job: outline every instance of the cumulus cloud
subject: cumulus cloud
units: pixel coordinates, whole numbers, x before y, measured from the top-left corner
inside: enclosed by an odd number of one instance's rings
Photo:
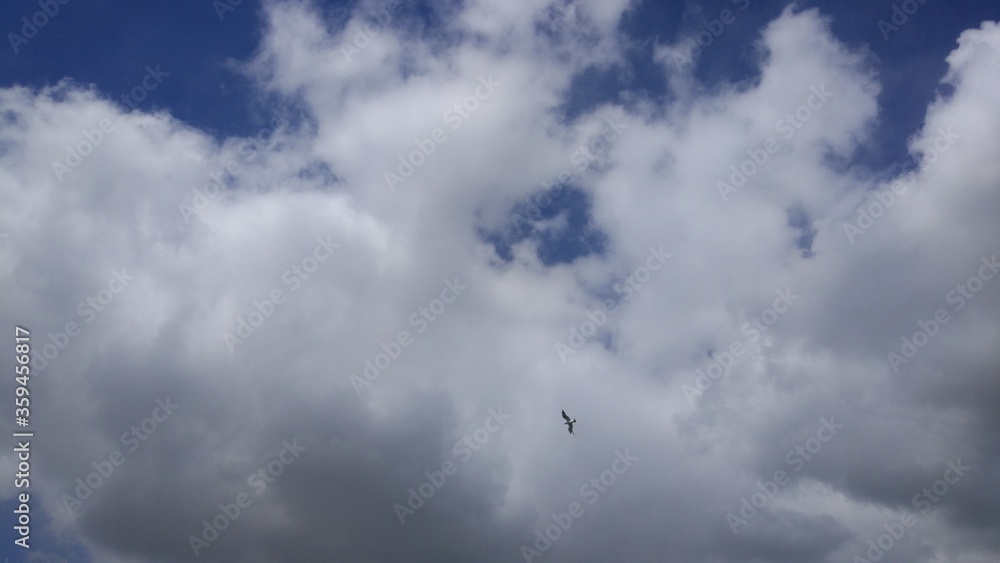
[[[661,51],[657,58],[677,98],[661,104],[632,93],[567,119],[562,108],[576,75],[621,62],[628,47],[616,30],[628,3],[514,4],[486,0],[439,7],[440,34],[394,3],[361,5],[339,22],[305,2],[269,2],[259,49],[242,67],[274,110],[258,137],[217,139],[166,114],[133,110],[76,83],[0,90],[0,167],[3,315],[33,330],[37,494],[55,529],[102,561],[484,560],[608,561],[840,561],[867,556],[871,539],[889,561],[984,561],[997,556],[998,416],[998,180],[1000,26],[990,22],[964,32],[947,60],[946,86],[909,143],[913,166],[893,174],[850,165],[879,123],[879,83],[869,55],[838,40],[821,12],[790,8],[759,31],[755,78],[706,90]],[[573,439],[559,423],[563,408],[579,419]],[[118,452],[110,474],[86,481]],[[587,239],[570,254],[551,248]],[[167,417],[159,400],[178,405]]]

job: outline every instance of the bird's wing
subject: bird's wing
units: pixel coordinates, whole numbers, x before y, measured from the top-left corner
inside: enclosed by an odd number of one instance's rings
[[[573,428],[573,424],[571,422],[569,425],[569,432],[572,436],[576,436],[575,435]]]
[[[566,414],[565,410],[562,410],[562,417],[568,422],[572,419]]]

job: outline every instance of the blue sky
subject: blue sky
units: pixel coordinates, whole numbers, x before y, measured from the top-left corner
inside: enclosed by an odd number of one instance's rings
[[[103,94],[117,100],[141,79],[146,65],[160,65],[172,78],[142,104],[146,111],[165,109],[180,120],[219,136],[253,134],[266,119],[259,96],[253,91],[252,82],[234,68],[252,56],[262,35],[262,9],[260,1],[246,0],[219,15],[210,2],[194,2],[182,7],[172,2],[149,2],[142,5],[115,1],[70,2],[27,43],[3,50],[0,60],[0,84],[40,87],[68,78],[82,85],[93,85]],[[864,47],[874,55],[883,90],[879,100],[885,123],[879,130],[873,165],[886,165],[905,157],[905,139],[916,131],[946,69],[943,57],[954,47],[958,33],[996,15],[996,8],[980,2],[930,3],[896,31],[889,30],[886,38],[876,22],[892,20],[892,2],[849,2],[798,2],[803,8],[816,7],[832,17],[832,30],[844,44]],[[713,3],[637,2],[623,17],[618,30],[638,44],[623,64],[607,69],[586,70],[566,95],[565,112],[571,117],[599,103],[617,99],[622,90],[647,92],[652,96],[664,96],[665,81],[651,61],[653,42],[669,42],[688,29],[697,29],[701,19],[715,20],[723,9],[732,9],[739,17],[702,52],[695,75],[707,86],[752,78],[758,72],[752,63],[753,44],[762,26],[778,15],[788,2],[752,2],[752,9],[739,10],[743,2],[718,1]],[[36,1],[18,0],[5,4],[5,32],[20,33],[20,17],[33,15],[39,9]],[[334,29],[344,22],[352,3],[317,2]],[[432,10],[418,2],[411,9],[424,15]],[[423,18],[432,25],[423,32],[434,34],[433,18]],[[439,9],[446,11],[455,4],[442,2]]]
[[[996,414],[1000,286],[990,274],[997,247],[1000,41],[1000,8],[985,2],[715,0],[711,2],[363,2],[285,1],[149,2],[16,0],[4,4],[0,56],[0,280],[3,320],[33,327],[37,355],[74,321],[83,333],[36,364],[38,451],[32,490],[33,557],[5,542],[0,553],[12,561],[147,561],[406,560],[857,561],[892,522],[918,509],[923,489],[960,458],[974,466],[886,552],[885,561],[995,561],[1000,469]],[[182,404],[73,517],[62,506],[66,494],[168,395]],[[621,450],[641,456],[553,546],[542,550],[535,538]],[[489,440],[408,518],[399,517],[408,495],[460,450],[451,446],[483,427]],[[812,442],[821,450],[748,517],[739,508],[774,472],[795,466],[785,454]],[[253,504],[201,552],[191,543],[221,506],[246,490]],[[257,496],[247,476],[272,462],[283,472]],[[569,450],[558,413],[563,407],[581,420]],[[815,441],[828,415],[845,422],[843,437]],[[1,521],[11,528],[14,490],[0,488]],[[499,404],[513,415],[498,431],[482,421]],[[306,445],[301,460],[278,458],[294,437]],[[137,281],[114,285],[128,271]]]

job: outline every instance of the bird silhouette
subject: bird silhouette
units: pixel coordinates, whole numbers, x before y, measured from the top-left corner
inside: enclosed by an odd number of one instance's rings
[[[571,417],[566,414],[565,410],[562,410],[562,416],[566,421],[564,424],[568,425],[568,430],[571,436],[575,436],[573,428],[573,424],[577,422],[576,419],[571,419]]]

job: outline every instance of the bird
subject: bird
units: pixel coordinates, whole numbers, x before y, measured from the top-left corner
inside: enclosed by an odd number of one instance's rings
[[[564,424],[568,425],[568,430],[571,436],[575,436],[573,429],[573,424],[577,422],[576,419],[571,419],[569,415],[566,414],[565,410],[562,410],[562,416],[566,421]]]

